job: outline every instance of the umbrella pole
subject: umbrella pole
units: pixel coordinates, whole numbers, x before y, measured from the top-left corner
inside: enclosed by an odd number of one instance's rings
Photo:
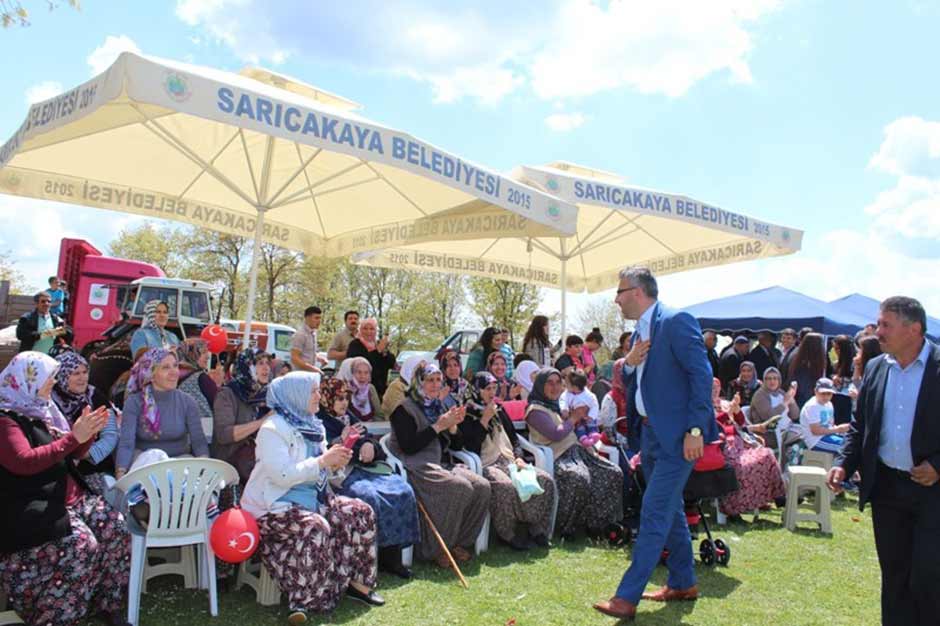
[[[242,349],[247,349],[250,345],[250,336],[251,326],[255,313],[255,303],[257,292],[257,276],[260,256],[265,212],[265,209],[259,208],[257,213],[250,268],[249,279],[248,300],[244,331],[242,342]]]
[[[567,260],[565,256],[566,252],[566,248],[564,239],[560,240],[561,248],[561,282],[560,286],[561,294],[561,332],[562,350],[564,350],[564,343],[566,336],[566,304]]]

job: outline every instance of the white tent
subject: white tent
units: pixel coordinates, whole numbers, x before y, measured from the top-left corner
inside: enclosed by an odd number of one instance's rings
[[[800,249],[803,232],[728,210],[681,195],[650,190],[630,185],[616,175],[561,162],[539,167],[519,167],[513,174],[520,181],[578,205],[577,230],[571,236],[514,236],[443,244],[432,242],[355,254],[357,263],[376,266],[434,270],[492,277],[562,289],[562,330],[564,334],[567,292],[598,292],[617,285],[619,269],[632,265],[646,265],[659,275],[795,253]]]
[[[0,149],[0,192],[174,220],[254,239],[247,318],[253,318],[259,248],[262,241],[314,255],[346,256],[353,251],[448,239],[464,240],[510,236],[541,236],[574,232],[577,210],[573,205],[408,135],[359,116],[352,102],[266,70],[251,67],[236,74],[124,52],[106,72],[50,100],[33,105],[19,130]]]

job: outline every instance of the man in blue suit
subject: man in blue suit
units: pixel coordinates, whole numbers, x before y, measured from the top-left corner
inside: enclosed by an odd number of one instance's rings
[[[684,512],[683,490],[695,461],[702,457],[704,442],[719,438],[711,398],[712,374],[699,323],[691,315],[670,309],[659,303],[656,279],[648,268],[629,268],[622,271],[615,301],[620,307],[624,318],[638,320],[624,369],[630,422],[640,426],[642,467],[647,486],[643,497],[639,534],[632,553],[632,561],[613,598],[593,605],[601,613],[624,619],[632,619],[641,598],[657,601],[694,600],[697,595],[691,539]],[[667,585],[651,594],[644,591],[665,547],[669,552]]]

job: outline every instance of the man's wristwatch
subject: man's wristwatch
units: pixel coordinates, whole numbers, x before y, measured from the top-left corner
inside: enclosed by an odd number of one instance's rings
[[[700,437],[702,436],[702,432],[700,428],[698,427],[693,427],[687,431],[689,435],[693,436],[694,437]]]

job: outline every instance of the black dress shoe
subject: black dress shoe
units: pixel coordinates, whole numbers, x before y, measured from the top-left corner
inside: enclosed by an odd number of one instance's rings
[[[382,606],[385,604],[385,600],[373,590],[371,590],[367,593],[360,592],[352,586],[348,586],[346,592],[346,594],[353,599],[372,606]]]
[[[411,579],[413,577],[413,573],[411,569],[403,565],[395,565],[387,568],[384,570],[402,579],[407,580]]]

